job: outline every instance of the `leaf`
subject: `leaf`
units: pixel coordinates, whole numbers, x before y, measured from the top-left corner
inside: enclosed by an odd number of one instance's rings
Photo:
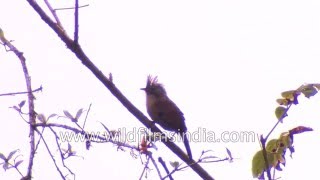
[[[22,160],[18,161],[17,161],[14,166],[17,167],[24,161]]]
[[[315,95],[319,92],[318,91],[313,85],[307,85],[302,87],[301,92],[306,96],[304,97],[310,98],[310,97]]]
[[[180,163],[176,161],[172,162],[170,160],[170,165],[175,169],[177,169],[180,165]]]
[[[289,102],[287,99],[277,99],[276,102],[280,105],[282,105],[287,106]]]
[[[63,113],[64,111],[65,116],[71,120],[73,122],[77,122],[78,120],[73,117],[68,111],[64,110]]]
[[[46,123],[46,117],[42,114],[38,114],[37,117],[40,122],[45,123]]]
[[[275,153],[277,150],[277,145],[278,139],[271,139],[273,140],[269,140],[266,146],[266,150],[269,152],[271,152]]]
[[[16,106],[14,106],[9,108],[12,108],[19,112],[20,113],[21,113],[21,109],[18,107]]]
[[[5,161],[8,159],[2,154],[4,153],[0,153],[0,158]]]
[[[252,174],[254,178],[256,178],[262,175],[265,170],[267,169],[265,163],[263,155],[263,151],[261,150],[260,149],[254,156],[252,160]],[[267,152],[267,157],[269,168],[273,166],[275,167],[277,163],[275,160],[274,154],[272,153]]]
[[[8,161],[12,158],[15,153],[19,151],[19,149],[15,150],[9,153],[8,157],[7,158]]]
[[[289,90],[291,91],[286,91],[281,93],[281,96],[285,99],[290,100],[288,101],[295,103],[293,104],[298,104],[297,98],[299,94],[300,96],[300,92],[296,90]]]
[[[233,158],[231,152],[227,147],[226,149],[227,153],[229,157],[229,160],[233,160]]]
[[[26,101],[24,100],[19,103],[19,107],[22,108],[24,105]]]
[[[66,110],[63,111],[66,117],[72,120],[73,118],[73,116]]]
[[[287,112],[287,110],[288,109],[282,106],[278,106],[275,111],[275,116],[276,114],[277,119],[282,121],[283,118],[287,116],[286,110]]]
[[[313,131],[313,129],[308,127],[303,126],[299,126],[290,130],[289,131],[290,134],[294,135],[295,134],[299,134],[304,132]]]
[[[83,113],[83,109],[82,108],[77,111],[75,119],[77,119],[78,120],[82,114]]]
[[[47,122],[48,122],[50,118],[57,116],[57,114],[52,114],[47,118]]]

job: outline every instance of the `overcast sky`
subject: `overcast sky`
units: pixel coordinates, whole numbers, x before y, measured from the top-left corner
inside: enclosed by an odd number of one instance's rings
[[[90,4],[80,10],[80,43],[86,54],[106,75],[112,73],[115,84],[131,102],[146,114],[145,101],[145,94],[138,89],[145,86],[147,74],[158,75],[159,82],[164,84],[170,98],[178,105],[185,115],[188,131],[194,132],[201,128],[215,132],[219,137],[222,132],[252,132],[266,135],[277,120],[274,114],[277,99],[283,91],[295,89],[305,83],[320,83],[320,73],[318,64],[320,57],[320,1],[181,1],[127,1],[88,1],[81,1],[81,5]],[[14,45],[25,54],[34,89],[43,86],[43,92],[36,93],[35,110],[48,116],[53,113],[62,114],[63,109],[75,114],[78,109],[85,108],[92,104],[86,127],[91,131],[102,131],[101,121],[111,129],[125,128],[129,131],[142,126],[81,63],[66,47],[56,35],[41,19],[26,1],[11,0],[1,4],[0,25],[8,39],[14,40]],[[300,104],[289,111],[289,115],[270,137],[277,138],[281,133],[299,125],[312,127],[315,131],[295,136],[295,151],[292,159],[288,156],[286,165],[282,173],[277,174],[283,179],[309,179],[317,177],[318,168],[310,164],[320,160],[318,156],[320,141],[318,137],[320,99],[318,95],[309,99],[299,97]],[[94,177],[100,179],[138,179],[143,169],[140,159],[133,159],[128,151],[122,153],[110,144],[96,144],[87,152],[83,143],[74,143],[77,153],[83,158],[73,158],[65,161],[80,180]],[[259,148],[258,139],[253,142],[218,143],[200,142],[190,142],[194,158],[199,157],[202,150],[213,150],[211,155],[225,158],[225,147],[229,148],[235,158],[234,163],[224,162],[201,165],[216,179],[252,179],[251,166],[252,157]],[[24,175],[29,153],[28,127],[15,111],[8,108],[26,99],[26,96],[0,97],[1,124],[0,129],[0,152],[6,154],[18,148],[26,161],[21,165]],[[25,91],[25,83],[19,60],[11,53],[0,49],[0,93]],[[46,179],[60,179],[47,152],[42,144],[36,156],[34,170],[35,180]],[[59,17],[69,36],[73,37],[73,11],[58,11]],[[181,161],[163,145],[158,143],[158,151],[153,150],[156,157],[161,156],[167,161]],[[174,174],[175,179],[199,179],[198,175],[189,169]],[[1,170],[0,179],[17,179],[18,175],[13,169],[6,172]],[[52,7],[57,8],[74,6],[72,1],[52,1]],[[154,169],[149,175],[150,179],[157,179],[157,174]],[[66,123],[66,119],[54,119],[53,122]],[[47,131],[48,142],[55,143]],[[184,150],[183,143],[178,144]]]

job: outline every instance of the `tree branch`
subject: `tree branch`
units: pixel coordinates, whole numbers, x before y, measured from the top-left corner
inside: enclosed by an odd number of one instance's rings
[[[79,44],[74,43],[74,41],[67,36],[46,14],[37,3],[33,0],[27,0],[29,3],[45,22],[52,28],[71,51],[75,53],[78,58],[96,77],[122,104],[132,114],[144,125],[149,128],[154,132],[162,132],[158,128],[154,126],[152,122],[138,109],[130,102],[112,82],[98,69],[86,55],[82,49]],[[191,164],[190,166],[201,178],[209,180],[213,179],[202,167],[193,160],[190,160],[186,154],[174,143],[169,141],[167,142],[163,142],[168,148],[187,164]]]

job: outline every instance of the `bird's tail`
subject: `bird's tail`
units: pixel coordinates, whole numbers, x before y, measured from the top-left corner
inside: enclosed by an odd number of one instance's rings
[[[188,155],[190,160],[192,160],[192,156],[191,149],[190,147],[188,138],[185,132],[184,132],[180,133],[180,134],[183,139],[184,143],[187,153],[187,155]]]

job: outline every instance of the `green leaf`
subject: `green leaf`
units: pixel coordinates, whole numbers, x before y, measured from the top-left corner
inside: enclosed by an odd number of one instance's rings
[[[284,106],[288,105],[289,101],[286,99],[277,99],[276,102],[280,105],[284,105]]]
[[[277,148],[277,145],[278,139],[271,139],[273,140],[269,140],[266,146],[266,150],[269,152],[276,152]]]
[[[302,93],[306,96],[304,97],[310,98],[312,96],[316,95],[318,91],[313,85],[307,85],[302,87],[301,92]]]
[[[263,172],[267,169],[265,163],[265,161],[263,155],[263,150],[259,150],[254,156],[252,160],[252,174],[254,178],[256,178],[262,175]],[[276,167],[278,163],[277,159],[276,158],[276,153],[273,153],[267,152],[267,158],[269,167],[267,168],[270,169],[272,167]]]
[[[276,108],[275,113],[276,116],[278,120],[281,120],[288,115],[286,113],[287,109],[285,107],[281,106],[280,106]]]

